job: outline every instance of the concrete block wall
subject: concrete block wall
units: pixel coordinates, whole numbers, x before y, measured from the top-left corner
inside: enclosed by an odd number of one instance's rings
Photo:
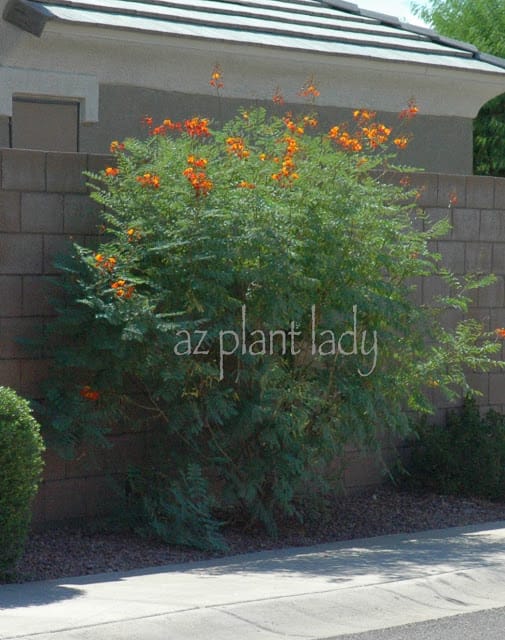
[[[0,149],[0,384],[11,386],[28,398],[40,395],[40,383],[48,373],[48,361],[19,343],[17,337],[31,337],[53,313],[49,300],[51,289],[46,277],[55,274],[53,260],[56,254],[66,250],[73,239],[86,246],[96,241],[97,207],[89,198],[83,171],[101,171],[110,161],[110,156],[102,155]],[[445,263],[458,274],[477,269],[497,274],[497,284],[476,294],[471,312],[483,321],[487,328],[505,327],[505,179],[428,174],[412,175],[412,184],[420,189],[419,203],[433,220],[448,216],[453,229],[433,247],[443,255]],[[100,455],[100,460],[91,460],[91,452],[82,451],[78,460],[66,462],[47,451],[44,481],[34,506],[34,520],[36,524],[79,517],[93,517],[106,511],[115,500],[107,469],[114,474],[124,471],[132,454],[141,458],[145,449],[145,434],[122,432],[120,425],[112,437],[114,446]],[[379,483],[383,467],[375,460],[350,448],[344,482],[348,489],[355,490]],[[480,401],[483,407],[491,406],[501,411],[505,410],[505,374],[475,374],[472,381],[485,394]],[[427,301],[440,290],[440,284],[426,279],[418,288],[419,301]],[[385,460],[391,459],[394,449],[388,444],[382,453]],[[449,405],[440,398],[435,398],[442,414]]]
[[[416,174],[410,183],[420,191],[419,204],[433,222],[447,217],[452,229],[443,237],[433,243],[434,250],[441,254],[443,263],[457,275],[473,273],[484,275],[492,273],[496,276],[496,282],[490,286],[471,292],[470,315],[480,321],[489,332],[505,326],[505,179],[492,177],[428,174]],[[492,408],[501,412],[505,411],[505,374],[498,370],[488,373],[469,373],[468,378],[471,385],[483,393],[477,400],[483,411]],[[444,292],[443,282],[427,278],[422,281],[419,293],[421,302],[428,304],[437,295]],[[451,403],[435,393],[433,398],[438,408],[437,420],[442,421]],[[455,310],[446,314],[444,319],[450,327],[461,317]],[[505,350],[503,346],[496,357],[502,360],[505,356]]]
[[[97,205],[89,198],[84,171],[98,172],[110,163],[110,156],[102,155],[0,149],[0,385],[11,386],[27,398],[40,398],[40,384],[47,375],[49,361],[17,340],[37,335],[54,312],[50,303],[52,285],[47,278],[56,274],[53,262],[56,255],[68,249],[72,240],[86,246],[95,243],[99,212]],[[111,438],[114,447],[102,453],[99,459],[92,459],[89,452],[81,451],[76,461],[64,461],[51,451],[46,452],[44,479],[33,508],[34,524],[79,517],[92,517],[107,511],[115,498],[110,476],[125,470],[132,453],[141,457],[145,444],[145,434],[124,433],[119,426]]]

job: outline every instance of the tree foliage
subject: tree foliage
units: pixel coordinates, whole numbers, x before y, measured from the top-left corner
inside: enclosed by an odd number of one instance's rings
[[[432,26],[441,34],[473,44],[482,51],[505,59],[505,2],[501,0],[428,0],[427,7],[413,3],[413,11]],[[482,107],[474,122],[474,172],[478,174],[500,176],[505,176],[505,93],[492,99]]]

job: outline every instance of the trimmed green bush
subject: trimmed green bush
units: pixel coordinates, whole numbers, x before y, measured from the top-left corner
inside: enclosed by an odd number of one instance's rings
[[[22,552],[27,534],[31,516],[30,508],[32,499],[36,493],[43,466],[42,455],[44,447],[38,423],[32,415],[28,402],[11,389],[0,386],[0,578],[4,579],[11,573],[17,560]]]
[[[492,410],[482,416],[474,398],[467,397],[462,408],[449,412],[445,426],[431,425],[425,420],[418,425],[417,432],[418,438],[414,444],[411,460],[407,467],[408,474],[407,481],[410,486],[419,489],[430,490],[438,493],[480,497],[502,501],[505,497],[505,416]]]

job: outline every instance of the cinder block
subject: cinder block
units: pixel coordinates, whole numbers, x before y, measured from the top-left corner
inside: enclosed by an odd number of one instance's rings
[[[438,241],[438,251],[441,255],[442,259],[442,264],[451,271],[456,274],[463,274],[465,269],[465,244],[462,242]]]
[[[494,206],[494,190],[495,180],[493,177],[481,176],[467,176],[466,181],[466,206],[470,208],[492,209]]]
[[[0,278],[0,317],[9,317],[22,315],[22,276],[1,276]]]
[[[452,203],[453,208],[466,207],[466,176],[450,175],[440,175],[438,183],[438,193],[437,202],[439,207],[447,207]]]
[[[2,187],[7,190],[30,191],[45,191],[46,187],[46,153],[41,151],[10,149],[4,149],[2,152]]]
[[[11,387],[18,392],[20,392],[21,386],[21,365],[19,360],[14,360],[9,359],[5,360],[0,360],[0,385]]]
[[[42,272],[43,264],[43,241],[42,236],[33,234],[20,234],[6,233],[0,235],[0,271],[4,274],[36,274]]]
[[[497,274],[505,274],[505,243],[493,243],[492,250],[492,273]]]
[[[51,481],[45,483],[45,518],[47,522],[54,522],[78,518],[82,518],[86,516],[86,504],[85,499],[86,483],[84,479],[67,479]]]
[[[492,245],[488,243],[467,242],[465,249],[465,269],[467,273],[481,273],[486,274],[491,272],[492,254]]]
[[[488,402],[489,388],[489,374],[485,373],[467,373],[466,376],[467,381],[470,387],[481,394],[476,396],[475,397],[477,404],[482,405]]]
[[[48,447],[45,452],[43,457],[44,459],[44,469],[43,476],[45,481],[60,480],[65,479],[65,467],[66,461],[62,458],[54,451]]]
[[[77,153],[48,152],[46,161],[47,179],[47,192],[77,193],[86,193],[87,189],[86,183],[87,179],[82,173],[87,170],[88,159],[87,154]]]
[[[497,209],[505,209],[505,178],[495,178],[494,199],[494,207]]]
[[[450,289],[446,281],[437,276],[429,276],[424,278],[423,279],[423,285],[422,299],[424,304],[437,306],[437,298],[449,295]]]
[[[438,174],[419,174],[407,174],[410,181],[409,187],[418,191],[419,195],[416,204],[421,207],[436,207],[438,203],[439,178]]]
[[[427,217],[424,223],[424,228],[427,232],[435,223],[442,221],[447,221],[451,228],[445,236],[440,236],[440,239],[449,239],[451,236],[453,223],[452,214],[452,210],[448,208],[428,208],[425,210]]]
[[[478,299],[478,303],[480,307],[503,307],[505,303],[505,291],[504,276],[497,276],[495,282],[490,285],[479,290]]]
[[[43,268],[45,274],[57,274],[58,272],[54,265],[54,261],[56,257],[63,254],[68,254],[71,250],[73,241],[79,242],[78,238],[67,235],[46,235],[44,238],[44,251]]]
[[[498,242],[505,241],[505,210],[482,210],[480,218],[480,240]]]
[[[480,210],[476,209],[455,209],[453,212],[453,225],[452,238],[455,240],[478,240],[480,235]]]
[[[505,395],[505,372],[498,373],[489,373],[489,404],[495,404],[500,405],[504,403]]]
[[[55,312],[52,306],[51,301],[58,293],[57,285],[49,280],[47,276],[39,275],[33,276],[23,276],[22,309],[23,315],[28,316],[53,316]]]
[[[0,358],[6,359],[29,358],[37,357],[35,348],[22,343],[21,340],[33,340],[40,336],[43,329],[40,319],[34,318],[2,318],[0,321]]]
[[[25,360],[21,361],[21,369],[20,390],[22,394],[30,398],[37,399],[41,399],[41,385],[48,377],[50,364],[49,360],[43,359],[37,360]]]
[[[64,232],[72,234],[96,234],[100,218],[100,206],[92,200],[86,195],[64,195]]]
[[[118,490],[120,490],[122,480],[113,476],[108,475],[106,476],[96,476],[85,478],[84,483],[86,514],[88,518],[92,518],[110,514],[117,505]]]
[[[20,213],[20,193],[13,191],[2,191],[0,194],[0,232],[17,232],[21,230]]]
[[[379,485],[383,482],[385,475],[385,469],[381,462],[374,456],[368,455],[361,453],[346,455],[344,477],[344,484],[346,488],[350,489],[375,485]]]
[[[103,172],[106,167],[110,166],[114,166],[115,162],[114,156],[109,154],[88,154],[88,159],[87,168],[88,172],[99,174]]]
[[[63,231],[63,196],[56,194],[31,192],[29,193],[23,193],[21,199],[21,228],[23,232],[42,233],[59,233]]]

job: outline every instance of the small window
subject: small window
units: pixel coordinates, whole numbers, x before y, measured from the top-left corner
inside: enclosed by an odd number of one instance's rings
[[[33,149],[51,151],[79,151],[79,102],[73,102],[42,100],[25,98],[14,98],[11,122],[10,145],[13,148]]]

